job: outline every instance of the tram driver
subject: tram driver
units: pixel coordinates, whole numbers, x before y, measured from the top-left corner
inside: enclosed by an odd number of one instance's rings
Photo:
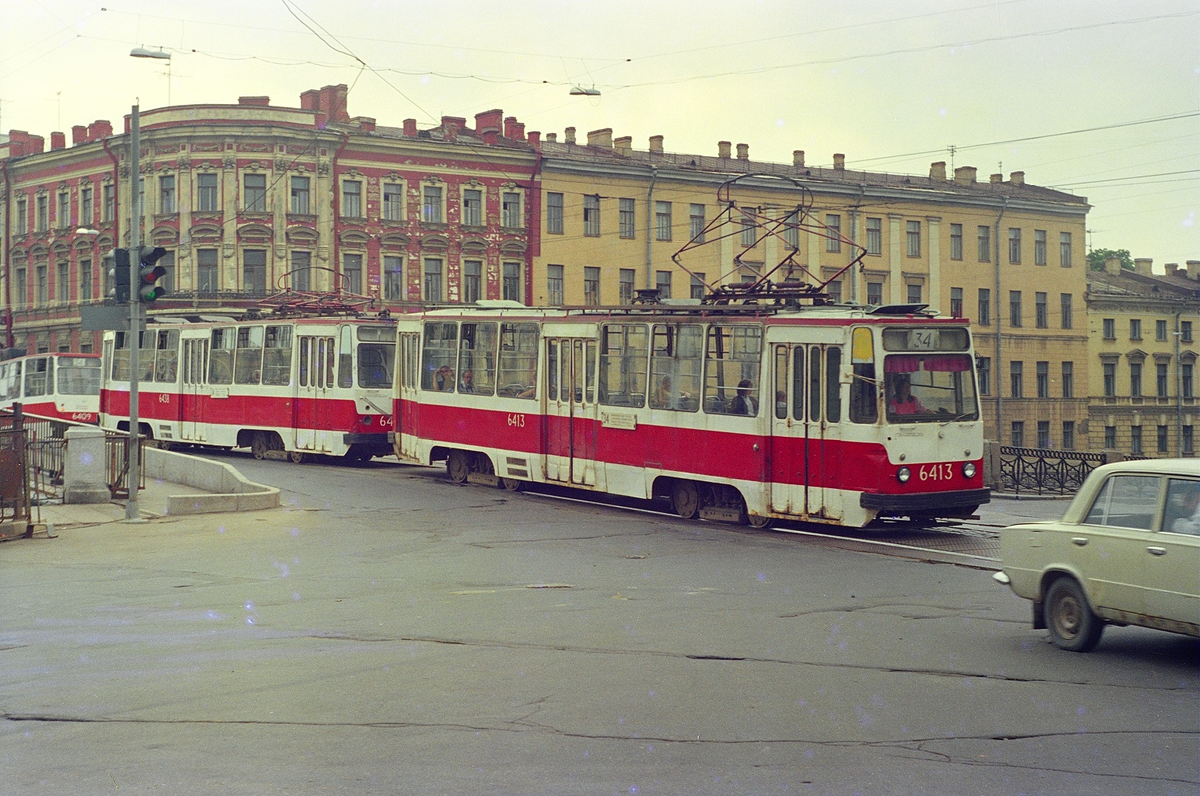
[[[911,385],[908,377],[898,377],[893,386],[893,396],[889,403],[889,413],[896,416],[923,414],[928,413],[928,409],[922,404],[920,400],[911,394]]]

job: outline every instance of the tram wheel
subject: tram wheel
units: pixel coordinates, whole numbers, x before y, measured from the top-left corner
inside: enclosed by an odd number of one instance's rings
[[[676,481],[672,489],[671,497],[673,508],[682,519],[694,519],[699,516],[700,502],[699,493],[695,483],[690,481]]]
[[[306,454],[303,452],[294,450],[289,452],[288,457],[290,461],[296,464],[302,464],[306,459]]]
[[[500,482],[504,489],[510,492],[522,492],[526,483],[518,479],[503,477]]]
[[[465,483],[470,471],[469,461],[466,452],[459,450],[454,450],[449,453],[447,460],[447,470],[451,480],[455,483]]]
[[[258,460],[262,460],[266,458],[269,449],[269,445],[266,434],[260,431],[253,433],[251,448],[254,458]]]
[[[773,525],[774,519],[770,516],[751,514],[746,514],[746,524],[756,529],[765,529],[769,528]]]

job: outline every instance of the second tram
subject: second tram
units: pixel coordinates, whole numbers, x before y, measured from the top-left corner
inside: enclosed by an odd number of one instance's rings
[[[445,460],[451,479],[519,487],[526,482],[543,482],[644,499],[666,498],[680,516],[743,521],[760,528],[779,518],[863,527],[882,517],[928,520],[969,516],[991,496],[982,479],[983,438],[971,339],[967,321],[936,317],[921,305],[882,307],[831,306],[795,307],[649,304],[625,307],[549,310],[497,307],[431,311],[399,319],[394,448],[400,460],[426,464]]]
[[[7,409],[20,402],[25,413],[50,418],[93,424],[98,422],[99,400],[101,381],[101,357],[95,354],[73,353],[46,353],[17,356],[0,362],[0,409]]]

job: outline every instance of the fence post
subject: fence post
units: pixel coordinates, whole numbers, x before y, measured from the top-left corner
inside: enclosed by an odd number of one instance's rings
[[[1001,446],[1000,441],[984,440],[983,477],[984,485],[997,492],[1003,491],[1001,468]]]

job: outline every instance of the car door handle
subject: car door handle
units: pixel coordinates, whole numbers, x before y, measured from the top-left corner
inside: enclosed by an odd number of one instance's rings
[[[1090,540],[1087,537],[1072,537],[1072,543],[1078,546],[1086,546]]]
[[[1166,549],[1162,547],[1152,546],[1148,546],[1147,549],[1152,555],[1158,556],[1162,556],[1166,554]]]

